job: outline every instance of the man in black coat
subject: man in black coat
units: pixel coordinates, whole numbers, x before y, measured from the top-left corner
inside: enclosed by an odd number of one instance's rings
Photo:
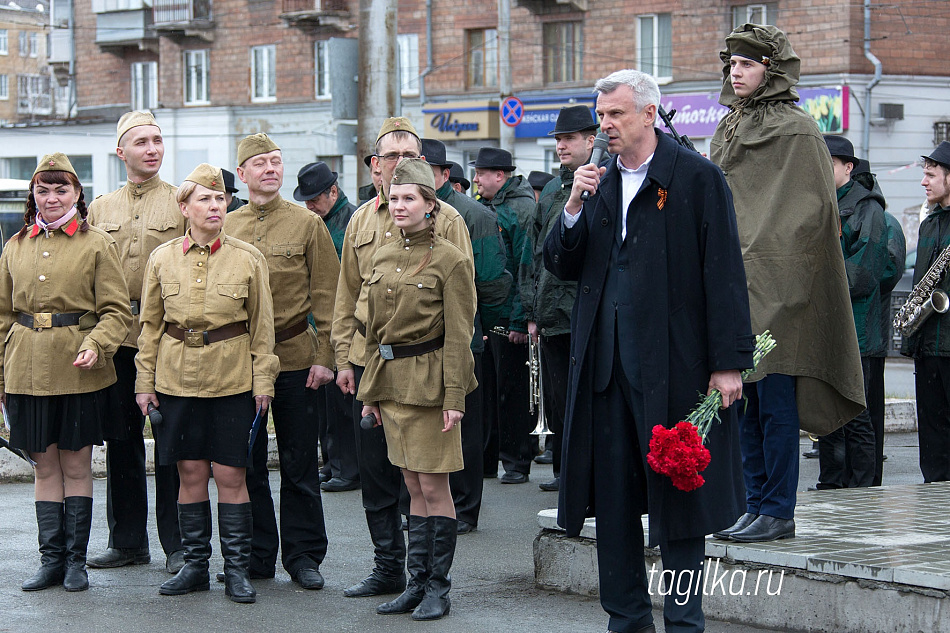
[[[576,170],[570,198],[544,245],[544,265],[562,279],[578,280],[578,290],[572,318],[572,340],[558,520],[570,536],[578,536],[586,516],[596,516],[601,604],[609,616],[609,630],[621,633],[654,631],[648,580],[644,564],[641,513],[649,511],[649,543],[661,547],[664,568],[677,574],[663,611],[667,631],[703,631],[702,592],[690,592],[703,568],[705,535],[731,524],[745,509],[735,403],[742,393],[740,370],[751,367],[753,349],[746,283],[730,192],[720,170],[695,152],[688,151],[654,128],[660,94],[654,78],[638,71],[624,69],[596,82],[597,110],[613,156],[606,168],[587,165]],[[722,392],[724,409],[705,440],[713,458],[703,473],[705,484],[691,493],[675,489],[670,479],[647,468],[646,458],[653,425],[674,426],[714,387]],[[587,202],[580,200],[583,191],[593,194]]]

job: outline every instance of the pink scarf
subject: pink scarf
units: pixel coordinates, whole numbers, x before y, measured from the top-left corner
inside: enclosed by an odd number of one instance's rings
[[[38,211],[36,217],[36,222],[40,229],[44,230],[48,235],[50,231],[55,230],[64,226],[78,213],[77,209],[74,205],[67,213],[57,220],[51,223],[47,223]]]

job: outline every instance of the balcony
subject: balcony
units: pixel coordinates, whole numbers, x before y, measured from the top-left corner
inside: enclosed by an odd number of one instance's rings
[[[280,18],[290,25],[313,26],[326,26],[342,31],[348,31],[355,27],[351,23],[347,0],[281,0],[281,9]]]
[[[51,82],[49,75],[31,74],[18,74],[17,79],[17,114],[29,116],[31,120],[37,116],[50,116],[53,111],[53,99]]]
[[[136,47],[141,50],[152,50],[157,52],[157,37],[152,27],[153,13],[151,7],[144,7],[140,9],[100,13],[96,13],[96,34],[95,43],[102,49],[130,47]]]
[[[154,0],[153,9],[153,28],[163,34],[177,34],[200,37],[207,40],[213,40],[213,36],[210,31],[214,26],[211,0]]]
[[[589,0],[516,0],[516,4],[521,6],[538,15],[555,13],[561,6],[567,7],[572,11],[586,12],[588,9]]]

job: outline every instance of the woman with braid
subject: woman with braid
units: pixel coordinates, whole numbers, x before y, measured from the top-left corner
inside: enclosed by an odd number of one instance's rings
[[[471,348],[476,301],[473,260],[455,245],[435,235],[434,227],[440,208],[431,167],[422,159],[403,159],[394,170],[389,197],[389,210],[403,237],[380,248],[373,257],[373,272],[369,285],[366,337],[368,360],[356,399],[364,402],[363,415],[372,414],[384,428],[390,461],[401,469],[410,497],[407,566],[410,578],[406,590],[394,600],[376,607],[379,614],[409,613],[416,620],[434,620],[449,614],[449,572],[455,552],[457,525],[448,474],[463,469],[460,427],[466,397],[477,385]]]
[[[129,297],[114,240],[100,229],[89,226],[81,184],[68,158],[62,152],[44,156],[32,177],[23,228],[5,246],[0,260],[0,396],[11,428],[10,445],[28,452],[35,464],[35,505],[42,567],[21,586],[27,592],[62,584],[67,591],[83,591],[89,587],[85,564],[92,514],[92,444],[103,445],[104,424],[114,419],[109,388],[117,379],[111,358],[127,334],[132,317]]]

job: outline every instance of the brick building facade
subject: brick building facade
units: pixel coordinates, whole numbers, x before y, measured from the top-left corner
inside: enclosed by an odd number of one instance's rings
[[[48,18],[45,6],[41,4],[42,11],[24,9],[12,3],[0,6],[0,123],[14,123],[22,120],[29,121],[47,118],[53,114],[53,92],[49,74],[47,70],[47,30]]]

